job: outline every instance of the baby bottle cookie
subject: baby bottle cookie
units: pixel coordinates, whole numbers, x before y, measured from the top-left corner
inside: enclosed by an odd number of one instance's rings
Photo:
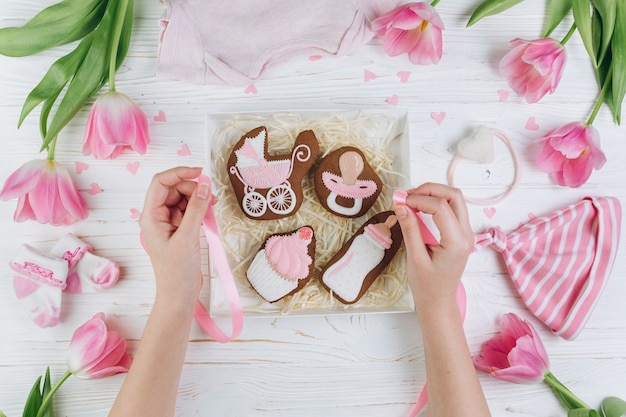
[[[328,263],[321,272],[321,283],[336,298],[344,304],[352,304],[357,302],[365,293],[376,279],[391,261],[397,252],[402,242],[402,233],[396,217],[391,210],[377,214],[368,220]]]
[[[333,151],[322,159],[315,172],[314,178],[315,190],[321,205],[329,211],[341,217],[354,218],[364,215],[372,206],[382,190],[383,184],[381,179],[367,161],[363,153],[357,148],[346,146]]]
[[[271,235],[257,253],[247,271],[247,278],[256,292],[269,302],[274,302],[303,288],[310,279],[314,271],[315,249],[315,238],[313,229],[307,225],[288,233]]]
[[[227,166],[230,180],[241,209],[248,218],[262,220],[275,220],[293,215],[300,207],[303,201],[302,180],[315,161],[319,153],[319,147],[317,139],[313,131],[309,130],[301,132],[296,139],[294,147],[290,154],[276,155],[269,155],[267,147],[268,135],[266,127],[261,126],[245,134],[235,145],[229,157]]]

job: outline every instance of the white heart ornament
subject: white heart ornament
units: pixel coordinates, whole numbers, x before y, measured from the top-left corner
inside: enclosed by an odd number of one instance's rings
[[[481,163],[493,162],[495,159],[495,155],[493,139],[493,135],[490,128],[480,124],[469,136],[464,138],[457,144],[456,153],[464,158],[472,160]]]

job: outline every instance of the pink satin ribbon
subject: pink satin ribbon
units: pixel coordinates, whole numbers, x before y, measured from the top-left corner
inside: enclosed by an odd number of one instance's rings
[[[241,332],[243,325],[243,312],[239,296],[229,264],[220,237],[219,231],[213,210],[210,204],[202,223],[203,229],[208,243],[209,253],[209,258],[217,271],[230,307],[232,327],[230,336],[225,334],[218,326],[199,300],[197,302],[194,313],[194,317],[203,330],[216,341],[222,343],[226,343],[236,338]],[[211,180],[206,176],[203,175],[198,178],[199,181],[211,184]]]
[[[232,327],[230,335],[226,335],[217,325],[213,319],[199,300],[195,304],[194,317],[202,329],[211,337],[216,341],[222,343],[227,343],[240,335],[243,325],[243,312],[241,302],[227,258],[220,238],[219,231],[213,210],[212,205],[209,205],[202,222],[202,226],[208,243],[209,253],[209,257],[217,271],[230,307]],[[211,185],[211,181],[209,177],[202,175],[195,180],[201,182]],[[147,250],[143,236],[141,233],[140,238],[144,250]]]
[[[439,243],[435,237],[424,223],[423,218],[420,212],[416,211],[421,233],[425,244],[430,245],[438,245]],[[408,417],[415,417],[423,408],[427,403],[428,398],[427,389],[427,384],[425,383],[421,390],[416,403],[411,410]],[[459,281],[456,297],[457,304],[461,315],[462,321],[464,321],[466,313],[466,292],[463,284]],[[392,199],[394,205],[406,205],[406,201],[408,196],[407,192],[403,190],[395,190],[393,194]]]

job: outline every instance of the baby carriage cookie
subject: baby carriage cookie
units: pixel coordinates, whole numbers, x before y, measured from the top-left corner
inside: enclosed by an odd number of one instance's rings
[[[248,280],[257,293],[270,302],[274,302],[303,288],[310,279],[314,271],[315,249],[316,242],[313,230],[310,226],[303,226],[293,232],[271,235],[257,253],[246,273]]]
[[[322,159],[315,171],[314,180],[316,193],[322,206],[332,213],[342,217],[355,218],[364,215],[372,206],[382,190],[383,184],[381,179],[369,164],[361,151],[357,148],[346,146],[333,151]]]
[[[315,161],[319,153],[319,145],[315,134],[310,130],[301,132],[296,139],[294,147],[290,154],[276,155],[269,155],[267,147],[268,135],[266,127],[262,126],[252,130],[244,135],[235,145],[228,160],[228,170],[231,183],[241,209],[248,218],[259,220],[273,220],[291,216],[300,208],[303,199],[302,186],[302,181],[307,172]]]
[[[402,233],[396,217],[392,211],[386,211],[378,214],[369,219],[326,265],[321,272],[321,283],[336,298],[344,304],[352,304],[357,302],[365,293],[391,261],[402,244]]]

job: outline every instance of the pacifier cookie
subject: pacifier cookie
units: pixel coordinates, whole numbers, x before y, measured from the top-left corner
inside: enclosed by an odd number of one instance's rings
[[[234,146],[229,157],[227,166],[231,184],[241,209],[248,218],[258,220],[272,220],[284,218],[295,214],[303,202],[302,180],[315,161],[319,153],[319,144],[313,131],[307,130],[300,133],[297,137],[291,153],[279,155],[270,155],[268,151],[268,133],[266,127],[262,126],[254,129],[245,134]]]
[[[360,228],[353,236],[331,259],[321,272],[320,279],[323,286],[336,298],[344,304],[352,304],[357,302],[365,293],[392,260],[402,244],[402,233],[396,217],[392,211],[386,211],[375,215],[364,224]]]
[[[341,217],[354,218],[364,215],[372,206],[382,190],[383,182],[367,161],[363,153],[358,148],[346,146],[333,151],[322,159],[316,169],[314,176],[315,190],[321,205],[327,210]]]
[[[316,242],[313,229],[307,225],[288,233],[274,234],[267,238],[263,245],[256,255],[249,267],[246,274],[249,282],[257,293],[266,300],[270,302],[275,302],[302,289],[312,277],[314,271],[315,251]]]

